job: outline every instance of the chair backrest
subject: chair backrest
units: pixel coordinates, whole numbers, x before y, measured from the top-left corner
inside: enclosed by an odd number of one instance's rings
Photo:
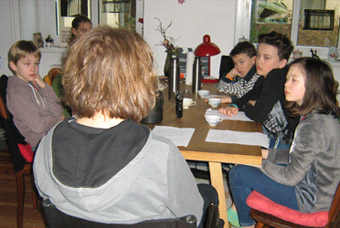
[[[219,80],[223,79],[223,78],[230,70],[234,68],[234,64],[232,58],[233,57],[223,55],[222,57],[221,55],[221,59],[219,71]]]
[[[53,83],[54,78],[60,73],[62,72],[62,68],[58,68],[54,67],[56,68],[51,68],[48,73],[48,77],[51,79],[51,83]]]
[[[153,220],[149,220],[135,224],[106,224],[94,222],[74,217],[66,214],[60,211],[46,198],[43,202],[42,207],[47,227],[52,228],[71,228],[75,227],[90,228],[147,228],[196,228],[196,220],[195,216],[191,215],[185,216],[180,218],[168,219]]]
[[[327,226],[327,227],[331,228],[340,227],[340,183],[339,183],[333,199],[333,200],[329,213],[329,222]]]
[[[4,129],[6,132],[6,138],[8,146],[14,166],[16,172],[22,170],[26,162],[26,161],[22,156],[19,149],[18,144],[26,144],[24,138],[20,133],[14,124],[12,115],[8,110],[6,104],[6,94],[8,77],[6,75],[2,75],[0,79],[0,101],[1,119]]]
[[[52,86],[52,82],[50,77],[47,75],[43,78],[43,81],[47,83],[48,85]]]

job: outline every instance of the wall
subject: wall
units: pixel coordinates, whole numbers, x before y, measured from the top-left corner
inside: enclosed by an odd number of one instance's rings
[[[155,17],[160,19],[164,27],[172,22],[171,26],[167,31],[167,35],[176,39],[176,45],[182,47],[187,47],[196,48],[199,44],[203,42],[203,36],[208,33],[211,38],[211,42],[215,43],[221,49],[221,54],[211,57],[211,76],[218,77],[220,58],[222,54],[228,54],[234,45],[234,30],[236,6],[236,0],[186,0],[182,5],[176,0],[144,0],[144,37],[151,47],[155,57],[158,74],[163,75],[163,67],[166,55],[165,49],[161,44],[163,38],[157,29],[159,24]]]
[[[143,16],[143,6],[144,8],[144,24],[143,29],[144,37],[151,47],[155,57],[155,64],[160,75],[162,73],[165,57],[165,48],[160,45],[162,38],[161,34],[156,30],[158,26],[158,21],[153,17],[157,17],[162,21],[164,25],[168,25],[172,20],[172,25],[168,30],[168,35],[177,39],[176,44],[182,47],[190,47],[194,48],[201,43],[205,34],[211,35],[211,41],[218,45],[221,50],[221,54],[211,58],[211,75],[218,78],[218,72],[220,61],[220,56],[223,54],[228,54],[234,45],[234,32],[236,0],[186,0],[183,5],[179,4],[177,0],[144,0],[144,7],[142,0],[137,0],[137,6],[138,18]],[[55,12],[54,8],[55,0],[0,0],[0,27],[1,31],[9,31],[0,38],[1,47],[0,48],[1,64],[0,73],[11,74],[7,66],[7,52],[11,45],[16,41],[20,39],[33,39],[33,33],[40,31],[44,40],[49,33],[54,38],[55,44],[59,44],[59,39],[55,33]],[[47,62],[43,59],[40,71],[41,77],[47,74],[46,69],[48,69],[53,65],[58,65],[59,63],[49,62],[59,58],[50,55],[54,55],[53,53],[48,51],[43,53],[43,58],[49,58]],[[92,1],[92,10],[96,12],[97,8],[96,1]],[[98,23],[97,18],[93,16],[94,27]],[[58,50],[55,55],[59,55],[60,55]],[[140,24],[137,25],[138,29],[140,29]]]
[[[12,44],[17,41],[22,39],[29,40],[33,40],[33,33],[40,32],[44,40],[49,33],[54,39],[57,44],[59,42],[55,32],[55,12],[54,8],[55,0],[0,0],[0,31],[2,31],[0,38],[0,74],[12,75],[12,73],[8,67],[8,60],[7,53]],[[49,61],[43,61],[42,65],[43,71],[40,69],[41,76],[46,75],[48,70],[54,63],[55,58],[53,53],[50,54],[53,55],[46,58],[48,59],[53,59],[53,62]],[[42,56],[50,55],[45,52]],[[59,55],[59,51],[55,54]]]
[[[12,44],[20,38],[20,32],[19,17],[12,17],[12,15],[19,15],[18,6],[18,2],[14,0],[0,0],[0,29],[1,33],[0,40],[0,75],[4,74],[8,75],[12,75],[12,73],[8,67],[8,58],[7,56],[8,50]]]

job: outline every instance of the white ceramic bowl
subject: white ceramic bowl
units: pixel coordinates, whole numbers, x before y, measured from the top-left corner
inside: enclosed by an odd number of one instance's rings
[[[221,99],[219,98],[209,98],[208,100],[209,106],[210,104],[213,108],[217,108],[221,102]]]
[[[209,115],[205,115],[205,118],[209,125],[210,126],[214,127],[215,126],[224,119],[222,117],[218,115],[208,114]]]
[[[210,91],[208,90],[198,90],[198,93],[201,98],[206,98],[210,93]]]

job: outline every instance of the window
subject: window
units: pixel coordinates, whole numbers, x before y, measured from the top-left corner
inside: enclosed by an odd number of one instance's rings
[[[292,41],[294,46],[323,47],[338,46],[339,38],[340,1],[336,0],[242,0],[238,2],[237,20],[240,20],[241,28],[236,27],[236,32],[235,43],[243,36],[250,39],[250,41],[256,43],[259,34],[266,33],[274,30],[286,34]]]
[[[257,42],[258,35],[272,31],[275,31],[286,34],[290,37],[292,20],[292,0],[274,1],[252,0],[251,17],[251,25],[250,38],[251,42]]]
[[[59,35],[60,34],[62,29],[65,28],[71,28],[72,26],[72,21],[76,15],[81,14],[81,15],[85,15],[89,18],[91,19],[91,1],[89,0],[56,0],[57,30],[57,35]]]
[[[104,25],[110,25],[116,27],[126,27],[130,29],[135,30],[136,7],[136,0],[100,0],[99,3],[99,24]]]

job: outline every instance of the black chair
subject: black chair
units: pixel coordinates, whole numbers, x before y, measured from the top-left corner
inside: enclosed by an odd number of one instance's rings
[[[219,80],[223,80],[224,76],[232,69],[234,68],[234,64],[232,58],[232,57],[224,55],[222,55],[221,58],[219,73]]]
[[[184,216],[184,217],[169,219],[149,220],[134,224],[105,224],[86,220],[68,215],[62,212],[56,208],[54,204],[47,199],[45,199],[42,204],[42,209],[46,224],[48,228],[71,228],[75,227],[88,228],[196,228],[197,220],[195,216],[191,215]],[[204,228],[215,228],[218,226],[219,216],[218,207],[213,204],[210,204],[205,213],[203,224]]]
[[[13,117],[7,108],[6,103],[7,76],[2,75],[0,79],[0,108],[1,120],[4,129],[6,133],[6,139],[12,162],[13,162],[16,175],[17,195],[17,228],[23,228],[23,215],[25,192],[25,176],[29,176],[31,179],[33,187],[33,209],[38,210],[38,200],[37,193],[35,189],[33,181],[32,164],[27,162],[22,156],[20,152],[18,144],[26,145],[26,143],[23,137],[15,126],[13,122]]]

